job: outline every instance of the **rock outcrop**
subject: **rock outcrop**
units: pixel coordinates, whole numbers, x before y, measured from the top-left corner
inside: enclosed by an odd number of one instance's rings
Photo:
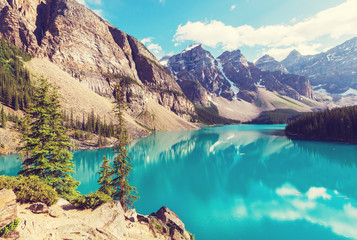
[[[347,41],[342,44],[327,51],[315,55],[303,56],[296,51],[291,52],[286,59],[281,62],[287,68],[289,72],[307,77],[316,90],[320,90],[321,89],[332,94],[339,94],[348,93],[347,91],[351,89],[357,92],[357,49],[357,36]]]
[[[158,216],[145,216],[136,213],[135,209],[124,212],[120,202],[116,201],[109,203],[103,205],[94,210],[80,210],[74,209],[72,205],[65,200],[60,198],[56,204],[48,208],[44,207],[40,207],[41,209],[45,208],[49,211],[42,211],[41,214],[33,213],[41,204],[25,204],[19,205],[19,217],[21,220],[18,229],[16,239],[21,240],[41,240],[64,239],[81,240],[85,239],[98,240],[108,239],[113,240],[176,240],[180,239],[187,240],[191,240],[191,235],[187,232],[183,223],[176,214],[167,208],[160,209],[157,213]],[[11,199],[11,206],[16,206],[16,197],[6,194],[0,195],[0,199]],[[7,200],[7,206],[10,206]]]
[[[16,196],[12,190],[8,190],[4,189],[0,191],[0,229],[1,229],[12,222],[13,220],[17,218],[17,211]]]
[[[46,57],[76,78],[79,81],[100,95],[112,97],[113,85],[120,80],[126,87],[126,99],[130,104],[132,115],[138,115],[145,107],[147,99],[151,98],[166,108],[189,120],[194,112],[193,104],[183,95],[179,86],[171,75],[167,73],[157,60],[145,47],[140,41],[116,28],[84,6],[73,0],[0,0],[0,36],[38,57]]]

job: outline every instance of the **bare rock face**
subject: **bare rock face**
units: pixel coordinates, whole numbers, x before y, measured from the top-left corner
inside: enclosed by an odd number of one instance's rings
[[[16,217],[17,219],[17,211],[16,196],[12,190],[8,190],[4,189],[0,191],[0,229],[1,229],[12,222]]]
[[[104,96],[112,97],[115,82],[121,81],[127,85],[127,99],[131,103],[140,103],[130,105],[134,112],[141,112],[147,98],[151,98],[168,109],[187,119],[194,113],[194,107],[188,99],[184,97],[180,88],[171,75],[167,73],[157,60],[145,47],[140,41],[116,28],[79,3],[75,0],[0,0],[0,36],[12,42],[17,46],[24,49],[38,57],[46,57],[76,78],[95,92]],[[130,94],[133,92],[138,94]]]
[[[181,219],[172,211],[166,207],[161,207],[155,214],[156,218],[162,221],[165,225],[169,227],[170,231],[170,236],[171,236],[173,240],[180,239],[189,239],[191,238],[188,232],[186,231],[185,226]]]

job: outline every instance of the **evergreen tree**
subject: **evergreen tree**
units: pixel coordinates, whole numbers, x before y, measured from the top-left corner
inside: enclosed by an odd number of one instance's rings
[[[98,182],[101,186],[100,185],[99,191],[100,191],[110,196],[112,195],[113,191],[112,184],[111,186],[112,180],[112,169],[108,159],[104,156],[103,158],[103,162],[101,166],[101,170],[97,173],[100,175]]]
[[[1,118],[2,128],[6,128],[6,124],[7,120],[5,110],[4,112],[4,108],[2,105],[1,114]]]
[[[127,130],[125,124],[123,113],[125,107],[124,96],[120,85],[118,83],[114,90],[115,96],[115,103],[114,112],[116,117],[118,121],[118,125],[116,127],[115,136],[117,140],[116,146],[114,148],[114,156],[115,154],[113,165],[113,175],[112,186],[114,190],[112,195],[113,199],[119,200],[123,207],[125,211],[131,206],[138,197],[135,195],[137,192],[135,187],[130,186],[129,181],[129,174],[132,169],[131,164],[131,159],[127,155],[127,151],[125,147],[128,142]]]
[[[33,98],[33,103],[26,116],[27,122],[22,132],[22,138],[25,146],[21,148],[21,156],[23,159],[22,166],[19,174],[25,176],[36,175],[45,180],[45,183],[52,186],[63,198],[70,199],[78,193],[75,190],[79,183],[73,179],[70,174],[74,172],[73,168],[72,155],[68,150],[71,145],[70,140],[63,125],[63,122],[60,111],[60,106],[57,93],[47,82],[45,79],[40,79],[40,84]]]

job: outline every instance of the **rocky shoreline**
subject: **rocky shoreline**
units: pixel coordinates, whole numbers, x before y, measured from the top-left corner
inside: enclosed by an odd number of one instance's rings
[[[12,190],[0,190],[0,230],[18,217],[20,221],[16,230],[11,232],[7,235],[6,239],[28,240],[45,240],[60,239],[83,240],[105,240],[103,239],[117,240],[121,239],[126,240],[142,239],[149,240],[159,239],[164,240],[187,240],[194,239],[193,235],[186,230],[184,224],[176,214],[166,207],[162,207],[156,212],[148,216],[136,213],[135,208],[125,212],[118,201],[114,201],[103,205],[94,210],[79,210],[74,208],[70,203],[61,198],[55,205],[49,207],[42,203],[28,204],[22,204],[16,203],[16,197]]]

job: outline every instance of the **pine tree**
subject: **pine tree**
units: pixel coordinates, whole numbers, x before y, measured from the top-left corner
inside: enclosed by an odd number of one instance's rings
[[[78,193],[75,190],[79,183],[72,178],[71,173],[74,173],[73,167],[72,154],[68,150],[71,145],[70,140],[63,125],[63,122],[60,111],[60,106],[57,93],[47,82],[45,79],[40,79],[40,84],[34,96],[32,105],[26,116],[27,122],[22,132],[22,138],[25,146],[21,148],[21,156],[23,159],[22,166],[19,174],[25,176],[36,175],[45,180],[45,183],[52,186],[63,198],[70,199]]]
[[[125,211],[131,206],[138,197],[136,196],[137,192],[135,187],[130,186],[129,181],[129,174],[132,169],[131,164],[131,159],[127,155],[127,151],[125,147],[128,142],[127,130],[125,126],[125,123],[123,115],[123,111],[125,110],[125,106],[123,93],[120,85],[118,83],[114,90],[115,96],[115,105],[114,112],[116,117],[118,121],[118,125],[116,127],[115,136],[117,140],[117,143],[114,149],[113,175],[112,186],[114,190],[112,195],[113,199],[119,200],[123,207]]]
[[[111,186],[112,180],[112,169],[108,159],[104,156],[103,157],[103,162],[101,166],[101,170],[97,173],[100,175],[98,182],[101,186],[100,185],[99,191],[100,191],[110,196],[112,195],[113,191],[112,184]]]
[[[5,110],[4,112],[4,108],[2,105],[1,114],[1,120],[2,126],[1,124],[2,128],[6,128],[6,124],[7,120]]]

